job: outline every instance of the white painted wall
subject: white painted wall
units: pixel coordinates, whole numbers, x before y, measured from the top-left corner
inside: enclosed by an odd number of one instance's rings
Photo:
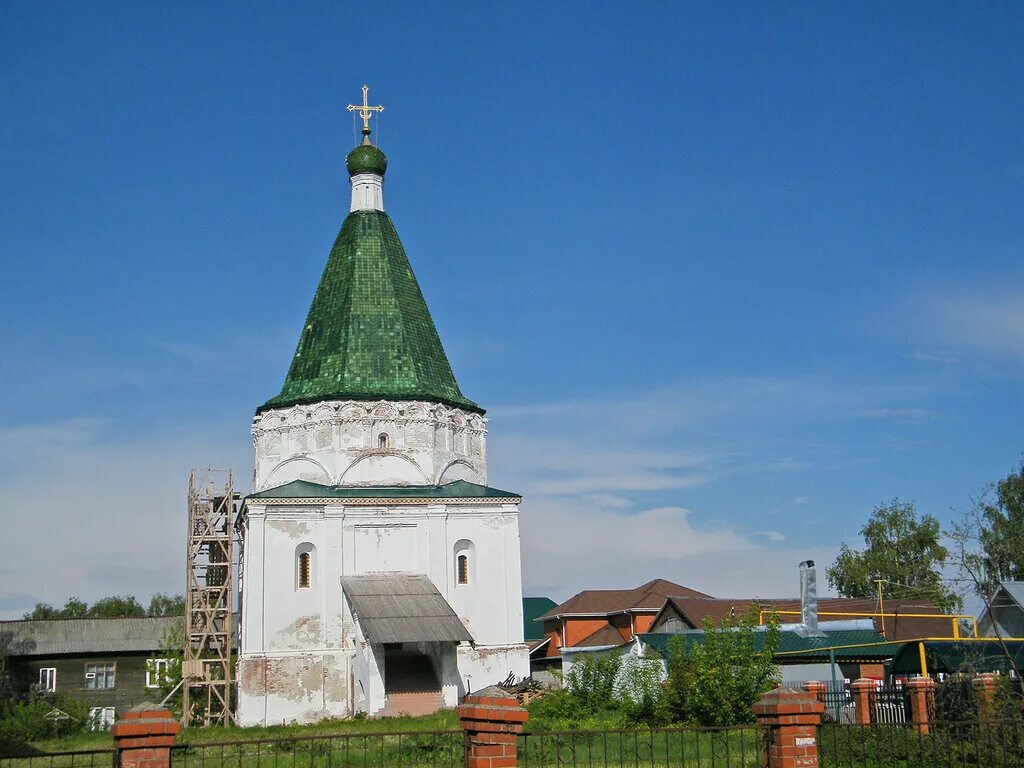
[[[253,421],[252,432],[256,457],[253,490],[258,491],[301,479],[319,483],[350,486],[435,484],[460,479],[486,485],[486,419],[478,414],[420,401],[394,402],[329,401],[322,403],[270,410],[257,415]],[[378,438],[387,435],[388,447],[381,450]]]
[[[342,576],[380,570],[393,570],[426,574],[460,617],[475,641],[458,647],[454,670],[441,658],[438,671],[446,701],[453,704],[468,687],[474,691],[502,680],[512,671],[518,678],[529,674],[528,652],[523,642],[518,506],[514,504],[461,504],[433,503],[371,506],[338,504],[296,505],[274,502],[247,505],[242,566],[243,601],[239,662],[239,724],[246,725],[287,721],[308,722],[361,710],[374,714],[384,705],[382,650],[369,645],[349,612],[341,588]],[[297,551],[313,548],[311,587],[300,589],[296,576]],[[472,555],[470,584],[457,584],[455,557],[469,542]]]
[[[369,210],[384,210],[382,196],[383,177],[368,172],[350,177],[352,190],[350,211]]]

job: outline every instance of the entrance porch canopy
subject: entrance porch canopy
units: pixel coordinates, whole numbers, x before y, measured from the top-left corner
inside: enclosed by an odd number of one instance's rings
[[[367,640],[372,643],[437,642],[472,642],[472,637],[454,611],[426,575],[400,572],[379,572],[342,577],[343,592]]]

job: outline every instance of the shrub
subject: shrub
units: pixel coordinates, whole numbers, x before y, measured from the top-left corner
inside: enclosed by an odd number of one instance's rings
[[[682,637],[672,639],[668,656],[667,704],[674,720],[692,722],[705,726],[726,726],[754,722],[752,707],[762,693],[777,685],[779,677],[773,657],[779,638],[777,616],[770,619],[765,630],[759,630],[759,610],[755,604],[748,613],[736,618],[727,618],[717,625],[710,621],[706,622],[702,642],[687,646]]]
[[[0,705],[0,744],[9,745],[23,744],[50,738],[66,736],[88,730],[90,704],[85,702],[56,694],[34,694],[22,700],[10,700]],[[50,716],[57,709],[64,717],[57,718]]]

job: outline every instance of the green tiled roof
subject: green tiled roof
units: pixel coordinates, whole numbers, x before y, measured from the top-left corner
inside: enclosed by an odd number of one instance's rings
[[[522,498],[519,494],[460,480],[441,485],[415,486],[330,486],[302,480],[296,480],[286,484],[248,495],[248,499],[305,498],[401,498],[422,499],[445,498]]]
[[[885,638],[872,629],[829,630],[822,638],[804,637],[794,631],[788,630],[779,632],[779,644],[776,650],[776,658],[829,658],[829,648],[834,648],[836,659],[883,659],[892,657],[903,645],[899,642],[887,643]],[[681,637],[686,646],[696,645],[703,642],[704,634],[701,630],[676,634],[670,633],[648,633],[640,635],[642,642],[652,647],[663,656],[667,655],[672,638]],[[755,650],[763,649],[765,633],[761,631],[753,633]]]
[[[546,597],[526,597],[522,598],[524,626],[524,640],[541,640],[544,636],[544,629],[542,624],[536,620],[558,604]]]
[[[311,307],[281,393],[256,411],[330,399],[387,400],[427,400],[480,413],[484,410],[462,395],[419,287],[397,233],[388,215],[382,211],[352,211],[346,219],[332,250]]]

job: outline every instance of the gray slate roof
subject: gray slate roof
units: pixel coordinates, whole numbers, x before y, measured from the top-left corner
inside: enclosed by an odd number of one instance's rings
[[[449,642],[472,641],[472,637],[453,610],[426,575],[392,572],[381,572],[343,577],[342,584],[344,593],[367,639],[373,643],[404,642]]]
[[[454,498],[481,499],[521,499],[520,494],[460,480],[440,485],[414,486],[330,486],[303,480],[295,480],[280,486],[249,494],[248,499],[303,498],[379,498],[383,499],[396,498],[419,499]]]
[[[165,633],[182,623],[182,617],[71,619],[32,621],[0,621],[0,645],[10,656],[45,656],[71,654],[147,652],[160,650]]]

